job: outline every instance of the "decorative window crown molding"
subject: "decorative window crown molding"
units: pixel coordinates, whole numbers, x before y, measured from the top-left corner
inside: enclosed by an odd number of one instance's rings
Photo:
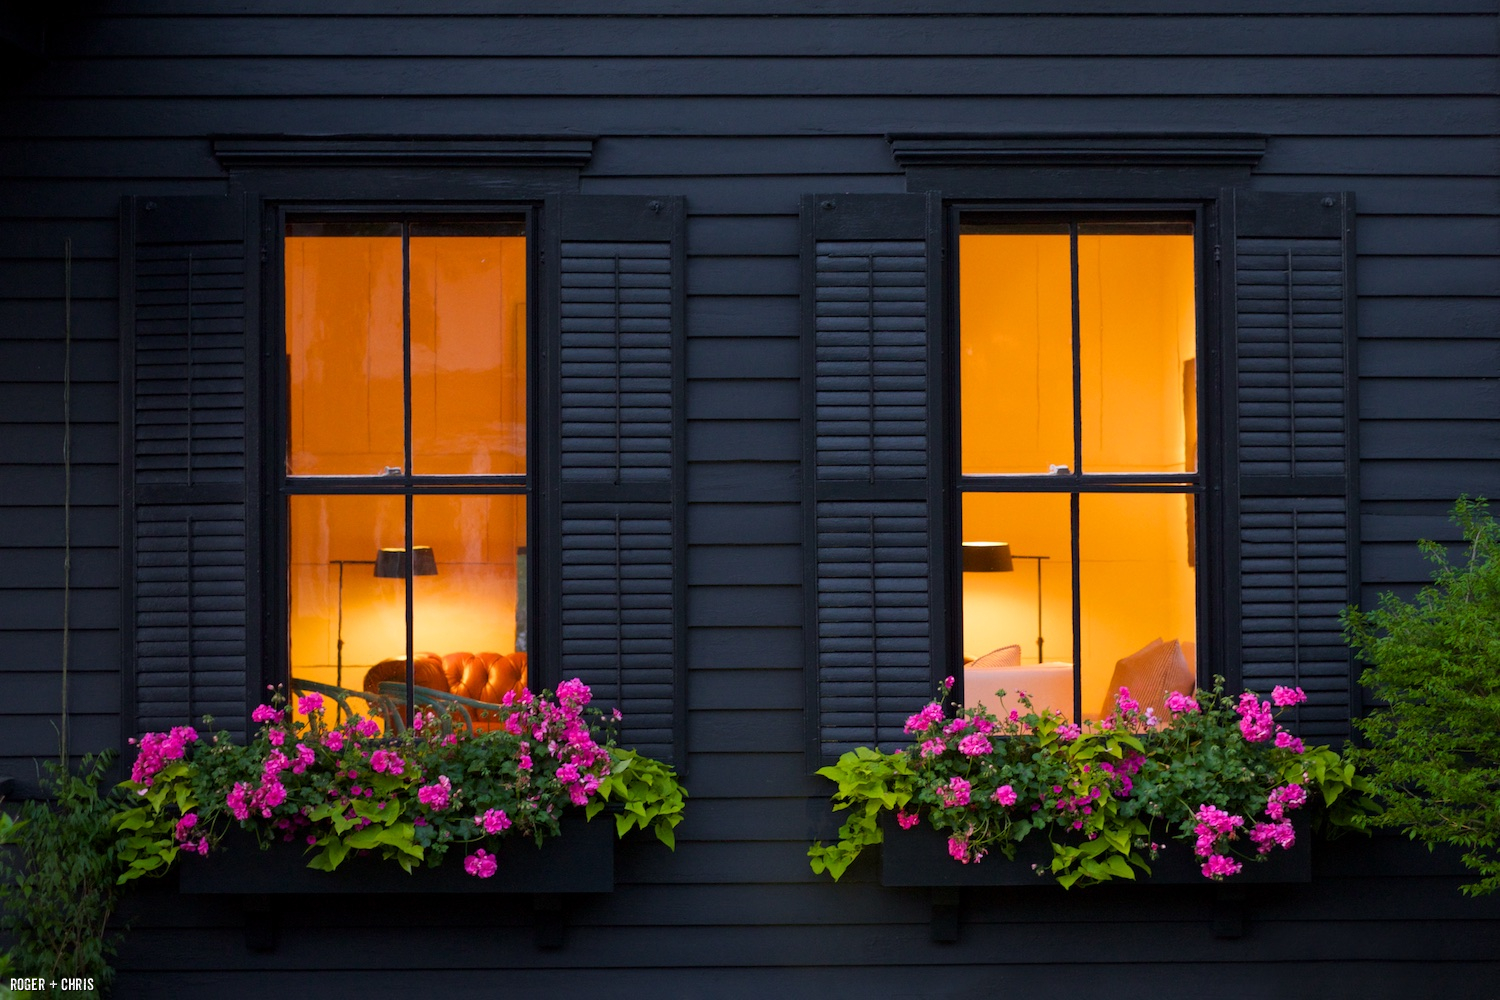
[[[531,136],[499,139],[475,137],[393,137],[286,135],[282,136],[222,137],[213,139],[213,152],[219,162],[229,168],[277,166],[426,166],[568,168],[579,170],[591,160],[594,137]]]
[[[1265,152],[1266,140],[1264,136],[1237,134],[1190,134],[1165,135],[1121,134],[918,134],[906,133],[887,135],[896,162],[903,167],[999,166],[1024,165],[1137,167],[1188,166],[1235,166],[1253,169]]]

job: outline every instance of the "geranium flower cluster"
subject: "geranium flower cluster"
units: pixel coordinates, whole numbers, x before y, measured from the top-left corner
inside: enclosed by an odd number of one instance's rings
[[[1300,740],[1275,722],[1273,706],[1283,708],[1292,707],[1306,701],[1307,697],[1303,689],[1277,686],[1273,689],[1271,702],[1262,701],[1249,691],[1242,693],[1236,708],[1240,716],[1239,728],[1245,739],[1251,742],[1260,742],[1274,738],[1277,747],[1301,753],[1304,748]]]
[[[139,745],[138,756],[132,767],[131,781],[142,787],[139,794],[145,794],[145,788],[150,786],[155,775],[171,761],[183,759],[188,745],[198,742],[200,736],[192,726],[178,726],[165,733],[146,733],[137,741],[133,738],[128,742]]]
[[[1218,689],[1195,696],[1174,691],[1163,701],[1165,719],[1140,704],[1127,687],[1117,690],[1113,711],[1101,721],[1071,722],[1053,710],[1036,711],[1022,694],[1025,715],[1011,709],[1002,721],[984,710],[951,712],[945,704],[952,679],[935,699],[907,718],[903,729],[912,739],[899,770],[910,775],[909,793],[895,810],[896,827],[909,830],[925,819],[947,836],[948,855],[964,864],[976,863],[997,847],[1011,855],[1018,840],[1044,827],[1062,852],[1090,878],[1108,877],[1102,858],[1111,851],[1142,869],[1163,850],[1160,823],[1179,824],[1180,834],[1192,844],[1202,876],[1217,880],[1241,872],[1244,860],[1295,844],[1296,836],[1288,814],[1306,802],[1304,786],[1278,780],[1305,750],[1302,741],[1276,723],[1275,712],[1307,700],[1301,689],[1277,687],[1267,702],[1248,691],[1231,702]],[[1222,788],[1222,797],[1184,809],[1188,795],[1202,795],[1204,788]],[[1069,848],[1103,838],[1108,844],[1086,850]]]
[[[1196,820],[1194,853],[1205,860],[1201,868],[1203,875],[1208,878],[1217,879],[1238,873],[1243,866],[1228,855],[1229,843],[1238,838],[1238,831],[1244,826],[1244,816],[1233,815],[1211,804],[1203,804],[1195,813]]]
[[[410,864],[436,864],[451,847],[467,845],[464,871],[479,878],[493,877],[498,867],[491,840],[520,832],[539,841],[556,833],[564,810],[589,804],[612,771],[611,745],[598,739],[585,712],[592,692],[577,679],[561,683],[555,695],[507,694],[490,729],[474,733],[455,731],[455,722],[422,710],[403,732],[398,721],[346,716],[347,706],[334,706],[316,692],[301,697],[294,712],[277,691],[251,714],[261,728],[247,747],[217,738],[211,746],[201,744],[195,730],[185,726],[143,736],[131,779],[138,794],[149,795],[153,779],[172,761],[188,761],[181,799],[157,796],[162,838],[180,849],[206,855],[231,818],[260,837],[306,844],[316,867],[335,867],[351,854],[378,852]],[[377,839],[361,832],[380,826]]]
[[[529,772],[534,766],[533,748],[539,746],[558,764],[553,777],[560,782],[573,805],[583,806],[597,790],[601,781],[609,774],[610,759],[607,749],[599,745],[583,716],[584,708],[591,699],[590,689],[579,679],[563,681],[557,688],[556,701],[534,698],[528,690],[517,697],[512,693],[506,694],[503,705],[515,709],[505,718],[504,727],[507,732],[523,737],[521,767]]]

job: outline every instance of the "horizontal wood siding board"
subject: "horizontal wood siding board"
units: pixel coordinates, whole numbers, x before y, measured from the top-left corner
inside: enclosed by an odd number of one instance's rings
[[[1022,96],[1007,102],[1007,119],[1021,128],[1038,129],[1061,119],[1080,131],[1108,131],[1127,119],[1138,132],[1211,132],[1229,121],[1256,133],[1299,135],[1350,135],[1374,131],[1392,135],[1427,136],[1436,132],[1480,138],[1492,134],[1493,98],[1477,94],[1452,96],[1201,96]],[[517,97],[506,101],[510,126],[523,135],[553,129],[564,105],[580,132],[728,135],[819,132],[837,120],[840,134],[883,134],[887,132],[984,131],[994,128],[994,100],[982,96],[720,97],[600,95],[587,98]],[[281,131],[339,133],[380,131],[391,107],[383,97],[351,97],[334,101],[246,95],[228,103],[217,97],[128,98],[132,114],[122,117],[111,105],[124,102],[88,98],[39,98],[25,102],[11,117],[17,133],[45,137],[81,131],[97,136],[202,135],[210,132],[263,133]],[[483,118],[491,97],[418,97],[404,99],[403,106],[434,132],[461,133]],[[197,181],[172,183],[185,194],[215,186]],[[110,195],[80,204],[98,213]],[[117,183],[112,197],[119,198],[130,185]]]
[[[753,17],[901,16],[944,17],[994,13],[992,6],[979,0],[898,0],[889,4],[875,0],[823,0],[810,10],[805,0],[727,0],[713,9],[719,19]],[[1317,0],[1313,3],[1299,3],[1294,0],[1269,0],[1263,3],[1237,0],[1213,7],[1216,13],[1228,15],[1280,14],[1417,15],[1429,19],[1437,15],[1472,14],[1487,15],[1491,9],[1480,0],[1437,0],[1425,6],[1415,0]],[[627,6],[602,0],[569,0],[565,3],[539,3],[516,12],[571,17],[650,17],[703,16],[702,6],[689,0],[636,0]],[[368,0],[325,0],[318,10],[322,15],[454,17],[489,16],[493,10],[481,0],[445,0],[440,4],[411,5],[410,0],[384,0],[376,6]],[[1203,0],[1085,0],[1072,5],[1071,10],[1081,15],[1202,15]],[[143,16],[244,17],[247,10],[230,0],[195,3],[185,0],[146,0],[134,10]],[[308,11],[293,0],[276,0],[255,8],[255,15],[302,16]],[[1057,8],[1041,0],[1025,0],[1007,8],[1016,14],[1054,14]]]
[[[1125,19],[1121,16],[999,11],[953,16],[883,16],[874,12],[858,18],[830,17],[823,11],[735,18],[733,31],[719,30],[727,21],[710,16],[679,16],[657,19],[650,34],[620,31],[615,20],[535,15],[458,18],[435,12],[430,16],[238,16],[232,33],[200,16],[102,18],[71,39],[65,53],[72,58],[252,56],[333,58],[385,53],[394,58],[481,56],[570,58],[656,55],[667,51],[682,56],[800,56],[1034,55],[1390,55],[1488,53],[1493,45],[1482,36],[1488,16],[1475,14],[1428,18],[1415,33],[1412,18],[1395,15],[1361,17],[1359,33],[1350,32],[1348,17],[1315,14],[1294,17],[1197,11],[1174,17]],[[1133,29],[1122,37],[1124,23]]]
[[[38,97],[162,97],[192,91],[205,96],[270,95],[511,96],[678,94],[726,95],[869,94],[1034,96],[1111,93],[1127,96],[1168,94],[1293,95],[1474,94],[1495,86],[1498,74],[1492,56],[1480,50],[1470,55],[1339,55],[1165,56],[1129,55],[1011,56],[936,54],[924,57],[867,55],[788,58],[774,52],[743,59],[652,54],[629,58],[591,57],[589,74],[577,74],[568,60],[530,54],[495,56],[293,58],[184,55],[143,65],[137,59],[97,58],[73,63],[68,74],[44,74],[30,81],[25,92]]]

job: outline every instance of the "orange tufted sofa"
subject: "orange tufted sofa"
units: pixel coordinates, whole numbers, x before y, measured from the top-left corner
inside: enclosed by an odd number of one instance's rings
[[[527,655],[524,651],[508,654],[489,652],[457,652],[441,655],[430,652],[417,652],[414,657],[414,681],[416,686],[482,702],[499,704],[507,692],[524,690],[527,679]],[[363,690],[373,694],[380,694],[380,684],[387,682],[405,682],[406,661],[404,656],[384,659],[370,668],[363,681]]]

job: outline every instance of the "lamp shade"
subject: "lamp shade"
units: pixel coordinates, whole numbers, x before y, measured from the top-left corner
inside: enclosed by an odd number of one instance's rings
[[[373,575],[379,578],[395,578],[404,579],[406,575],[406,550],[401,548],[381,548],[378,552]],[[434,555],[430,546],[413,546],[413,576],[436,575],[437,571]]]
[[[962,543],[962,572],[1013,572],[1013,562],[1009,544],[1005,542],[976,541]]]

